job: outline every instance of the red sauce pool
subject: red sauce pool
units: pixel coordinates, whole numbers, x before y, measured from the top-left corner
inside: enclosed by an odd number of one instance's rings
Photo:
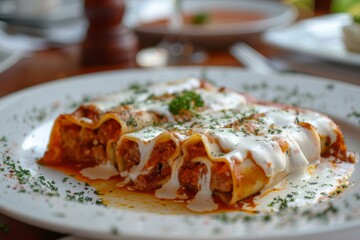
[[[82,176],[80,172],[83,168],[88,167],[77,164],[68,164],[62,163],[58,165],[47,166],[58,171],[62,172],[68,176],[74,177],[77,180],[88,184],[97,191],[105,204],[109,207],[127,209],[143,212],[150,212],[164,214],[197,214],[187,209],[185,201],[177,200],[166,200],[158,199],[155,197],[153,192],[139,192],[130,190],[125,187],[121,188],[116,185],[121,181],[120,176],[111,177],[110,179],[106,180],[96,179],[98,180],[92,180]],[[241,201],[235,206],[229,206],[225,204],[216,196],[214,198],[215,202],[220,205],[218,209],[212,213],[228,211],[243,211],[242,208],[245,203],[247,204],[254,205],[253,199],[256,195]]]

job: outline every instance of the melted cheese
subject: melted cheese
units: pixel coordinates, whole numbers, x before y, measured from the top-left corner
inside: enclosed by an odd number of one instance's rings
[[[330,137],[331,141],[331,143],[333,143],[337,140],[337,136],[336,131],[338,127],[336,126],[332,120],[325,116],[321,114],[314,112],[308,111],[304,113],[300,113],[299,116],[300,121],[304,120],[304,121],[309,123],[313,125],[316,129],[319,135],[323,137],[328,136]]]
[[[174,82],[150,85],[146,88],[138,90],[128,90],[120,93],[107,96],[85,104],[85,106],[93,106],[102,112],[107,112],[124,104],[129,104],[136,110],[141,111],[152,112],[160,116],[166,117],[169,122],[175,122],[174,116],[170,112],[168,108],[169,103],[173,98],[171,97],[160,99],[155,98],[170,95],[175,96],[175,95],[185,91],[193,91],[200,95],[203,100],[204,98],[204,112],[209,111],[216,111],[228,109],[233,109],[244,105],[247,101],[243,95],[229,90],[220,91],[220,89],[215,87],[201,88],[201,81],[195,78],[189,78],[183,80]],[[87,118],[81,120],[88,122]]]
[[[275,211],[280,208],[280,204],[285,202],[290,207],[302,207],[322,201],[327,200],[331,194],[336,192],[342,184],[348,185],[346,181],[351,175],[354,170],[354,164],[345,162],[334,162],[333,159],[320,159],[322,160],[307,166],[311,171],[307,170],[305,174],[295,172],[284,178],[271,188],[265,189],[260,192],[260,194],[253,199],[254,204],[250,205],[245,204],[243,208],[244,210],[255,211]],[[280,199],[283,201],[276,201],[276,199]]]
[[[81,174],[86,177],[93,180],[94,179],[109,179],[110,177],[118,175],[119,173],[109,161],[108,163],[99,165],[92,167],[85,168],[80,171]]]
[[[180,189],[179,176],[179,170],[183,163],[183,157],[178,157],[171,166],[171,176],[168,182],[167,182],[160,188],[155,191],[155,195],[157,198],[166,199],[180,199],[184,197],[178,194],[178,190]]]
[[[200,95],[200,96],[204,101],[205,109],[201,113],[213,112],[230,109],[235,109],[240,107],[246,104],[246,99],[244,96],[234,92],[220,92],[216,89],[208,90],[210,89],[197,89],[193,91]],[[137,109],[145,111],[153,112],[159,115],[164,116],[169,120],[167,121],[174,123],[175,121],[174,117],[169,110],[168,104],[172,99],[167,100],[157,101],[144,101],[133,104]]]
[[[151,96],[161,96],[165,94],[171,94],[180,93],[187,90],[191,90],[200,87],[201,83],[199,79],[193,78],[186,79],[177,81],[158,84],[150,85],[143,90],[145,91],[129,90],[125,91],[95,100],[85,104],[86,105],[91,105],[97,107],[100,111],[104,112],[108,111],[112,108],[118,106],[120,103],[125,102],[130,100],[134,102],[143,102]]]
[[[203,212],[217,210],[218,206],[214,201],[212,197],[212,190],[210,189],[211,173],[211,163],[209,160],[205,159],[197,159],[196,161],[203,163],[206,167],[206,173],[202,172],[200,176],[198,184],[199,188],[199,190],[196,194],[194,198],[187,206],[187,208],[193,211],[198,212]]]
[[[245,104],[246,100],[244,96],[237,93],[236,92],[226,91],[221,92],[207,91],[203,89],[200,89],[196,91],[202,98],[205,102],[205,106],[214,111],[218,111],[226,109],[234,109],[239,107]]]
[[[212,199],[212,192],[210,188],[211,170],[211,161],[226,161],[232,172],[234,159],[242,161],[250,155],[255,164],[262,168],[269,179],[267,186],[272,186],[290,175],[306,176],[309,162],[317,162],[320,158],[321,147],[320,136],[329,136],[334,142],[336,138],[336,125],[326,116],[309,111],[305,111],[299,114],[294,110],[284,110],[272,106],[256,105],[242,105],[234,102],[236,109],[217,111],[207,111],[185,123],[163,124],[158,128],[150,127],[135,133],[126,134],[139,144],[141,156],[140,164],[134,167],[128,174],[133,181],[138,176],[148,160],[150,152],[155,144],[157,136],[165,131],[170,131],[171,136],[176,139],[182,144],[190,139],[194,134],[198,134],[205,146],[209,159],[200,160],[207,167],[207,173],[199,176],[199,190],[194,199],[186,206],[193,211],[211,211],[217,208]],[[177,193],[180,188],[179,177],[179,170],[183,163],[182,157],[178,157],[171,165],[171,177],[162,187],[155,192],[155,197],[166,199],[179,199],[184,198]],[[224,106],[232,106],[231,101],[226,104],[226,97],[222,105],[211,99],[209,105]],[[309,123],[307,127],[299,126],[298,121]],[[236,128],[230,126],[237,122],[243,122]],[[252,119],[253,114],[260,114],[259,119]],[[249,131],[244,125],[248,124],[253,132]],[[147,136],[153,130],[152,139]]]
[[[156,143],[156,138],[166,131],[161,128],[152,127],[148,127],[136,132],[130,133],[123,136],[120,140],[120,142],[126,139],[134,140],[138,145],[140,156],[140,160],[139,164],[132,167],[129,171],[121,172],[121,176],[125,178],[120,185],[126,185],[130,180],[135,181],[139,175],[146,174],[147,170],[145,167],[149,160],[154,147]]]

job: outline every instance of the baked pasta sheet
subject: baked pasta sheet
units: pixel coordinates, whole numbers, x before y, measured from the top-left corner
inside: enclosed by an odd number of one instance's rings
[[[205,212],[217,210],[221,204],[235,207],[238,202],[273,186],[289,176],[306,177],[310,166],[327,159],[352,163],[356,162],[356,155],[347,150],[343,134],[335,122],[325,115],[314,111],[266,102],[260,102],[246,94],[225,88],[217,87],[195,78],[189,78],[184,80],[150,85],[124,91],[88,102],[82,105],[73,113],[60,115],[54,123],[47,152],[41,162],[48,165],[60,165],[66,163],[79,163],[89,166],[109,163],[117,169],[120,179],[118,187],[141,192],[149,192],[162,199],[172,199],[185,202],[189,209],[196,212]]]

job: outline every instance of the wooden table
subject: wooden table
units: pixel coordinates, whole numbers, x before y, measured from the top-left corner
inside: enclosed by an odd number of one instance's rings
[[[80,45],[72,45],[59,48],[54,48],[39,52],[30,53],[11,68],[0,74],[0,98],[24,88],[62,78],[87,73],[109,70],[118,70],[128,68],[134,68],[138,67],[132,61],[102,66],[84,66],[81,62],[81,49]],[[32,240],[54,240],[60,238],[63,234],[58,233],[42,229],[28,225],[0,213],[0,239],[5,240],[23,239]],[[221,50],[217,51],[209,52],[209,58],[201,65],[214,66],[230,66],[241,67],[241,64],[229,54],[227,50]],[[281,57],[289,54],[288,52],[275,48],[264,43],[255,38],[250,44],[261,53],[268,57]],[[333,74],[339,71],[331,67],[326,67],[316,75],[320,75],[355,82],[354,73],[347,74],[347,66],[341,66],[345,67],[340,74]],[[317,67],[303,66],[301,70],[311,72]],[[359,80],[360,82],[360,72],[358,72]]]

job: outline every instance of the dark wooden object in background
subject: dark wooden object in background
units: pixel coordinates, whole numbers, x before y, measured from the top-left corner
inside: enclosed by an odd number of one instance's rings
[[[138,48],[138,42],[134,33],[130,30],[121,25],[121,23],[125,10],[124,0],[85,0],[84,5],[85,14],[89,21],[89,26],[86,37],[82,46],[82,63],[85,65],[101,65],[112,64],[127,61],[133,61]]]
[[[321,15],[326,14],[330,12],[331,4],[331,0],[316,0],[314,1],[314,5],[315,9],[314,10],[316,15]]]

